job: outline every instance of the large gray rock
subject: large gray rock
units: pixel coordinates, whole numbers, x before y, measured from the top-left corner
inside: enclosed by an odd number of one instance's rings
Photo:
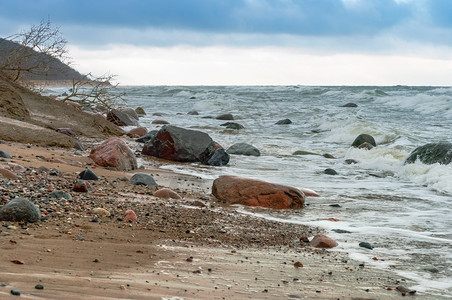
[[[362,147],[369,149],[369,147],[370,145],[374,147],[376,146],[376,144],[375,140],[371,135],[367,134],[361,134],[356,137],[351,146],[359,148]],[[367,143],[368,145],[365,144]]]
[[[144,173],[135,173],[131,178],[130,180],[132,184],[137,185],[143,185],[153,187],[158,185],[155,181],[153,177],[151,175]]]
[[[134,141],[141,143],[145,143],[149,141],[158,134],[158,130],[151,130],[153,131],[149,131],[146,135],[142,136]]]
[[[36,222],[40,221],[41,215],[39,210],[33,203],[28,200],[24,198],[17,198],[10,201],[0,208],[0,221],[11,221]]]
[[[110,110],[107,115],[107,120],[108,120],[119,126],[138,126],[139,124],[137,120],[133,117],[131,117],[128,113],[115,109]]]
[[[227,165],[229,161],[230,157],[228,153],[222,148],[218,148],[220,149],[215,150],[213,154],[209,159],[206,164],[208,165],[215,166],[220,166]]]
[[[164,125],[151,140],[144,145],[142,152],[143,155],[148,155],[173,161],[186,162],[200,162],[204,164],[209,164],[209,161],[218,148],[209,135],[203,132],[194,130],[186,129],[170,125]]]
[[[233,145],[232,145],[226,152],[230,154],[242,155],[249,156],[260,156],[260,151],[255,147],[249,144],[245,143],[237,143]]]
[[[408,157],[405,161],[405,164],[414,163],[418,159],[425,164],[432,164],[437,163],[445,165],[452,163],[452,143],[446,142],[439,142],[437,143],[430,143],[419,147],[414,150]]]

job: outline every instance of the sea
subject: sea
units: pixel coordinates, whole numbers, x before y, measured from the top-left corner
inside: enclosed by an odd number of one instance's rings
[[[452,87],[373,86],[135,86],[123,86],[128,106],[134,108],[142,106],[148,115],[140,118],[140,124],[150,130],[159,129],[162,125],[153,125],[152,120],[163,119],[173,125],[205,132],[226,149],[236,143],[249,143],[261,151],[260,157],[232,155],[228,166],[208,167],[193,163],[163,165],[162,168],[211,180],[225,174],[247,177],[316,191],[321,197],[307,197],[305,209],[297,210],[255,210],[238,206],[237,212],[282,222],[320,227],[340,245],[331,251],[345,252],[352,259],[373,267],[387,270],[415,282],[409,287],[421,294],[442,298],[452,298],[452,165],[414,163],[405,165],[405,159],[415,148],[428,143],[444,141],[452,142]],[[351,147],[352,142],[360,134],[369,134],[375,138],[377,146],[370,150]],[[217,115],[232,113],[235,122],[244,125],[244,130],[228,129],[220,125],[228,121],[216,120]],[[362,242],[367,242],[374,246],[372,250],[358,246]],[[277,125],[278,120],[291,119],[291,124]],[[293,155],[298,149],[312,153],[308,155]],[[338,175],[325,174],[325,169],[334,169]],[[349,103],[354,103],[357,107],[343,107]],[[186,114],[191,111],[197,111],[198,115]]]

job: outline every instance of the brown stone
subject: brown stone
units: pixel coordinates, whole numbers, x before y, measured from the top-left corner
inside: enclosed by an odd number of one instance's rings
[[[314,237],[311,242],[311,245],[316,248],[333,248],[339,245],[338,244],[335,240],[334,240],[330,238],[323,234],[319,234],[315,236]]]
[[[224,175],[219,177],[213,182],[212,193],[217,199],[224,201],[228,204],[240,204],[248,206],[259,206],[280,209],[293,208],[295,209],[304,207],[304,193],[295,188],[287,186],[269,183],[264,181],[254,179],[244,178],[228,175]]]
[[[153,193],[153,196],[160,198],[161,198],[170,199],[168,198],[175,199],[181,199],[181,196],[175,192],[170,189],[166,188],[162,188]]]
[[[19,177],[15,174],[8,170],[1,168],[0,169],[0,175],[8,179],[18,179]]]
[[[158,124],[156,125],[160,124],[163,125],[168,124],[170,123],[164,120],[154,120],[153,119],[152,124]]]
[[[119,138],[115,137],[103,142],[103,143],[96,147],[92,149],[89,156],[97,165],[105,167],[113,167],[121,171],[127,171],[137,169],[137,162],[134,154],[130,148]]]
[[[147,128],[143,127],[137,127],[133,129],[132,129],[126,133],[127,136],[132,137],[132,138],[145,136],[148,132]]]
[[[86,193],[91,190],[91,185],[86,181],[82,180],[78,180],[74,185],[73,187],[73,191],[76,192]]]

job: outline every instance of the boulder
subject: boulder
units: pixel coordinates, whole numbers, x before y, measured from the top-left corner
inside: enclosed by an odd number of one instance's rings
[[[340,107],[344,107],[353,108],[358,107],[358,105],[354,103],[347,103],[343,105]]]
[[[137,142],[141,143],[145,143],[149,141],[158,134],[158,130],[153,130],[151,131],[150,131],[144,135],[135,140]]]
[[[451,164],[452,160],[452,143],[446,142],[439,142],[437,143],[430,143],[419,147],[412,151],[411,153],[405,161],[405,164],[415,163],[414,162],[419,159],[422,163],[427,164],[432,164],[437,163],[445,165]]]
[[[356,137],[351,146],[359,148],[362,144],[367,143],[375,147],[376,145],[375,139],[370,135],[368,134],[361,134]]]
[[[315,236],[314,237],[310,242],[313,247],[318,248],[333,248],[339,245],[338,244],[335,240],[334,240],[327,236],[323,234],[319,234]]]
[[[333,170],[335,169],[328,168],[323,171],[325,173],[323,174],[332,175],[338,175],[337,171]]]
[[[228,129],[233,129],[237,130],[244,129],[244,126],[238,123],[234,122],[227,122],[222,124],[219,126],[224,126]]]
[[[295,188],[278,184],[274,184],[259,180],[239,177],[230,175],[223,175],[214,180],[212,188],[212,194],[218,199],[228,204],[239,204],[249,206],[257,206],[280,209],[293,208],[295,209],[304,207],[304,200],[305,196],[303,192]]]
[[[186,129],[170,125],[164,125],[151,140],[144,145],[142,152],[143,155],[147,155],[165,159],[167,160],[183,162],[200,162],[204,164],[209,164],[209,160],[215,154],[215,142],[211,139],[209,135],[203,132],[194,130]]]
[[[153,187],[158,186],[154,179],[151,175],[144,173],[136,173],[131,177],[130,182],[135,185],[143,185]]]
[[[284,120],[279,120],[279,121],[274,124],[276,125],[283,125],[292,124],[292,121],[289,119],[282,119]]]
[[[120,138],[114,137],[102,143],[96,147],[91,150],[89,157],[98,165],[105,167],[113,167],[121,171],[127,171],[137,169],[137,162],[134,154],[130,148]]]
[[[206,164],[208,165],[215,166],[220,166],[227,165],[229,161],[230,157],[228,153],[222,148],[218,149],[216,149],[208,160]]]
[[[147,128],[143,127],[136,127],[127,132],[126,135],[132,138],[140,137],[145,136],[148,132]]]
[[[181,199],[181,196],[177,193],[167,188],[162,188],[153,193],[153,196],[160,198],[171,199]]]
[[[234,118],[232,114],[228,113],[226,114],[222,114],[217,116],[216,119],[219,120],[234,120]]]
[[[11,159],[12,158],[6,151],[0,150],[0,157],[3,158]]]
[[[139,125],[137,119],[130,117],[127,113],[120,111],[116,109],[111,109],[107,114],[107,120],[119,126],[137,126]]]
[[[79,174],[79,178],[83,180],[99,180],[98,176],[91,170],[88,168],[85,169],[85,170],[80,173]]]
[[[127,107],[123,108],[120,108],[119,110],[124,113],[128,115],[130,117],[136,120],[139,120],[139,117],[135,110],[131,108]]]
[[[169,124],[169,122],[165,120],[157,119],[158,120],[154,120],[153,119],[152,124],[159,125],[164,125]]]
[[[191,115],[199,115],[198,111],[194,110],[190,111],[186,114]]]
[[[40,221],[41,215],[39,210],[33,203],[28,200],[24,198],[15,198],[7,203],[2,207],[0,209],[0,221],[36,222]]]
[[[248,156],[260,156],[260,151],[255,147],[249,144],[245,143],[236,143],[229,147],[226,152],[229,154],[243,155]]]
[[[135,111],[138,116],[145,116],[146,114],[145,110],[141,107],[137,107],[135,110]]]

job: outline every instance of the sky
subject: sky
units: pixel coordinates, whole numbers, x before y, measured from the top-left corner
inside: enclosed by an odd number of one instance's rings
[[[103,74],[108,73],[117,75],[118,83],[126,85],[429,85],[452,86],[452,1],[446,0],[121,0],[0,0],[0,38],[27,30],[32,25],[48,19],[57,26],[68,41],[68,48],[73,67],[83,73]]]

